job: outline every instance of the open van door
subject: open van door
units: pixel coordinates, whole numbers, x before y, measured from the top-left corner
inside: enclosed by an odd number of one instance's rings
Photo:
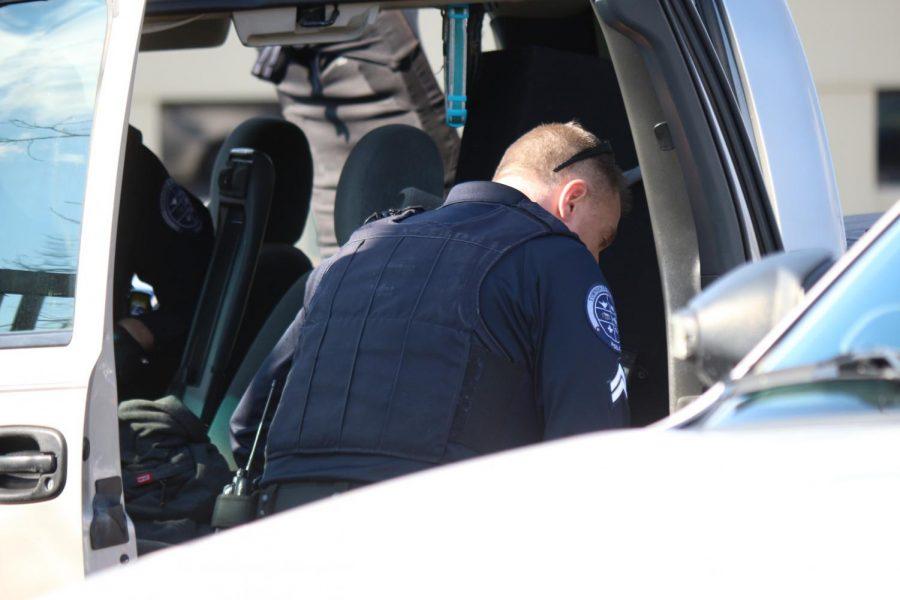
[[[39,2],[0,0],[0,530],[4,535],[0,565],[0,598],[30,596],[80,578],[96,569],[126,561],[135,556],[134,536],[124,511],[119,461],[110,299],[111,263],[128,105],[144,0],[48,0]]]
[[[643,2],[628,0],[594,0],[593,4],[619,80],[642,171],[651,220],[666,227],[654,227],[667,315],[672,315],[702,289],[733,268],[781,249],[823,248],[837,255],[844,249],[843,230],[826,135],[806,59],[785,0],[663,0]],[[703,389],[691,368],[669,354],[669,399],[672,412],[692,401]],[[674,342],[671,320],[667,320],[670,349]]]
[[[698,0],[692,4],[696,22],[703,22],[710,56],[716,55],[722,67],[722,86],[730,87],[736,101],[733,109],[740,113],[750,138],[785,251],[822,247],[838,257],[846,248],[842,214],[826,131],[813,80],[799,36],[785,0],[762,0],[751,2],[739,0]]]

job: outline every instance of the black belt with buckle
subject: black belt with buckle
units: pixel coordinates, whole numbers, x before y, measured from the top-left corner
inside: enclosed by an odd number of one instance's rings
[[[366,484],[357,482],[345,481],[299,481],[297,482],[286,482],[271,484],[259,490],[256,518],[262,517],[300,506],[361,487]]]

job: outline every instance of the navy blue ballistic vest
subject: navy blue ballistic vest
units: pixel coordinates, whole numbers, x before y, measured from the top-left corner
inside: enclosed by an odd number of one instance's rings
[[[266,452],[268,460],[288,455],[359,454],[395,457],[436,464],[446,462],[445,453],[450,442],[478,454],[542,440],[544,420],[535,403],[533,375],[502,356],[481,321],[478,303],[482,281],[498,260],[515,247],[535,238],[551,235],[574,236],[561,222],[520,194],[505,193],[485,202],[469,197],[452,199],[439,209],[406,219],[407,214],[384,218],[360,228],[330,262],[308,293],[307,311],[281,401],[273,420]]]

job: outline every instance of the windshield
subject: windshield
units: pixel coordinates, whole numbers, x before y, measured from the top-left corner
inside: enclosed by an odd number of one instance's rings
[[[856,354],[872,350],[900,348],[900,222],[896,221],[856,260],[756,366],[754,373],[763,373],[827,360],[839,355]]]
[[[0,5],[0,347],[14,345],[14,334],[71,330],[73,322],[75,281],[94,102],[106,29],[106,0],[51,0]]]
[[[773,424],[777,422],[828,422],[835,419],[872,414],[897,414],[900,407],[900,382],[872,380],[837,380],[776,387],[761,391],[729,398],[716,410],[708,414],[699,427],[708,429],[741,428]]]

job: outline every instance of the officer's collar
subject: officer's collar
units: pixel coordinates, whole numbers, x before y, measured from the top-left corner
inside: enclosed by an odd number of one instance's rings
[[[512,187],[500,183],[484,181],[473,181],[459,184],[452,188],[444,204],[448,205],[463,202],[481,202],[498,203],[513,206],[523,201],[531,202],[524,194]]]

